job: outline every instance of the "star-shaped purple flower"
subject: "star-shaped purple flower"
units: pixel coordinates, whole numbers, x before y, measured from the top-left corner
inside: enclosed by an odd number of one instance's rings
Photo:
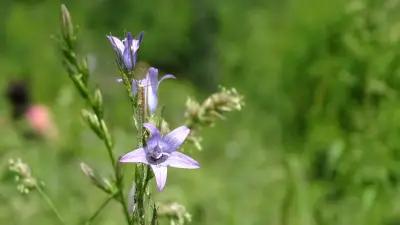
[[[158,129],[151,123],[145,123],[144,127],[150,132],[150,136],[147,141],[146,146],[134,150],[126,154],[120,158],[120,162],[142,163],[150,165],[155,176],[158,190],[162,191],[166,183],[167,175],[167,166],[178,168],[193,169],[200,168],[199,163],[190,157],[182,153],[177,151],[191,131],[185,125],[177,128],[165,135],[161,135]]]
[[[168,74],[164,75],[159,81],[158,78],[158,69],[154,68],[155,67],[150,67],[147,73],[145,78],[141,80],[132,80],[132,93],[134,97],[137,93],[139,87],[143,87],[145,90],[145,98],[147,102],[149,109],[150,113],[153,114],[156,110],[158,102],[158,93],[157,95],[159,85],[163,80],[171,78],[175,78],[175,76]]]
[[[134,39],[130,32],[128,32],[126,36],[123,40],[120,40],[119,38],[109,35],[107,37],[116,53],[119,66],[126,72],[128,72],[132,71],[136,63],[137,52],[139,48],[139,46],[143,38],[143,32],[140,33],[137,39]]]

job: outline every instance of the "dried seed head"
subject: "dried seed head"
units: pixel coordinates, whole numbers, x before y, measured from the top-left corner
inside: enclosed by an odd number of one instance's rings
[[[244,104],[243,97],[234,88],[228,89],[222,87],[220,91],[211,95],[201,104],[189,98],[186,103],[186,109],[185,116],[187,120],[187,124],[192,128],[195,128],[199,126],[211,126],[219,119],[224,119],[224,113],[232,111],[237,111],[241,110]]]
[[[161,217],[166,217],[170,220],[170,224],[183,225],[191,222],[191,214],[187,212],[186,207],[176,202],[171,202],[173,203],[160,203],[157,212],[158,210],[158,216]]]
[[[17,183],[18,183],[17,188],[21,193],[27,194],[32,190],[36,189],[38,183],[36,178],[32,176],[31,170],[28,164],[25,163],[20,159],[19,158],[15,160],[13,159],[9,159],[9,170],[15,174],[15,179]]]
[[[186,119],[186,123],[188,127],[192,129],[192,132],[188,139],[198,150],[202,150],[201,141],[201,137],[196,136],[196,129],[206,126],[213,126],[216,121],[220,119],[225,119],[224,113],[232,111],[237,111],[241,110],[244,104],[243,100],[243,96],[238,93],[235,88],[228,89],[221,87],[220,91],[211,95],[201,104],[194,100],[189,97],[186,103],[186,110],[185,115]]]

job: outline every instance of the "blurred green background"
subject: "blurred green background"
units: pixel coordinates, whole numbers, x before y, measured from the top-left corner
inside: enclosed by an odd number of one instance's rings
[[[121,154],[135,148],[135,132],[132,126],[129,106],[124,91],[114,80],[118,76],[113,53],[104,35],[111,33],[121,37],[126,30],[135,33],[144,30],[145,36],[139,55],[140,60],[179,77],[176,81],[168,80],[161,85],[160,103],[166,106],[165,115],[173,128],[183,122],[184,104],[188,96],[202,100],[217,89],[218,85],[235,88],[245,96],[246,106],[242,111],[229,114],[227,120],[218,122],[215,127],[202,129],[204,151],[191,149],[189,153],[203,165],[200,170],[190,171],[170,169],[166,189],[154,197],[161,201],[177,201],[184,204],[193,217],[193,224],[228,224],[233,225],[272,224],[276,225],[359,224],[400,225],[400,0],[395,0],[193,0],[151,0],[147,1],[125,0],[96,0],[86,1],[63,1],[70,9],[74,22],[79,25],[80,51],[89,57],[93,85],[101,88],[105,96],[106,113],[116,144],[116,153]],[[106,175],[111,175],[105,150],[102,144],[80,118],[80,109],[84,106],[63,68],[55,37],[59,34],[59,0],[0,0],[0,89],[3,95],[9,82],[16,79],[29,80],[34,102],[47,105],[59,130],[59,138],[55,141],[28,140],[20,135],[10,117],[10,106],[3,96],[0,101],[0,169],[1,173],[0,196],[0,224],[57,224],[57,220],[35,192],[25,196],[18,193],[13,178],[8,175],[7,162],[9,158],[20,157],[31,165],[34,173],[46,183],[46,188],[69,224],[81,224],[106,196],[93,187],[79,169],[79,162],[85,161]],[[121,224],[123,220],[118,204],[112,203],[95,224]]]

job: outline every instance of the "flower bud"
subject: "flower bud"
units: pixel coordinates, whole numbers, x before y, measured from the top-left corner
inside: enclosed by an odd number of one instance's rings
[[[89,71],[87,59],[88,58],[84,58],[80,61],[79,66],[80,71],[82,71],[82,75],[81,79],[84,84],[87,85],[89,77]]]
[[[97,187],[110,194],[114,192],[114,189],[110,182],[106,178],[102,177],[101,177],[89,166],[86,163],[82,162],[80,163],[80,167],[85,176],[89,178],[92,183]]]
[[[80,72],[79,74],[74,74],[70,76],[76,87],[83,98],[87,98],[88,96],[88,90],[87,86],[84,82],[83,80],[83,76]]]
[[[63,3],[61,6],[61,24],[62,24],[61,28],[63,37],[70,43],[74,38],[74,30],[70,15],[70,14],[67,8]]]
[[[94,93],[94,106],[97,112],[101,115],[102,115],[103,111],[103,100],[102,95],[100,89],[96,89]]]
[[[109,131],[105,122],[103,121],[105,120],[101,120],[100,123],[100,128],[102,131],[102,132],[104,135],[105,140],[107,140],[107,144],[108,142],[111,146],[112,144],[112,139]]]
[[[103,138],[103,134],[101,129],[99,121],[96,115],[93,113],[87,110],[83,109],[81,112],[81,114],[83,118],[89,125],[92,130],[97,134],[99,138]]]

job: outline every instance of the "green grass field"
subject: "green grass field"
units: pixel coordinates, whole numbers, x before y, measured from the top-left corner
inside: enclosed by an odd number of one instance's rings
[[[400,0],[359,0],[343,1],[291,0],[217,1],[205,0],[149,1],[113,0],[82,1],[62,1],[68,6],[78,29],[80,54],[88,56],[92,87],[99,87],[104,94],[105,116],[114,139],[117,156],[136,148],[136,135],[128,100],[123,89],[115,80],[118,75],[112,50],[106,38],[107,33],[122,36],[124,32],[145,32],[139,55],[140,64],[156,66],[163,72],[173,74],[179,79],[164,81],[159,90],[159,104],[165,106],[164,115],[173,128],[185,122],[184,114],[186,98],[191,97],[201,101],[217,90],[219,85],[236,88],[244,97],[245,105],[242,111],[226,114],[227,118],[201,130],[203,150],[199,150],[188,144],[185,148],[187,153],[200,162],[200,170],[169,170],[167,185],[163,192],[157,192],[153,180],[150,186],[157,201],[182,203],[192,216],[191,224],[264,225],[400,225],[400,27]],[[0,0],[0,137],[0,224],[15,225],[58,225],[57,219],[37,193],[20,194],[13,176],[8,171],[9,158],[21,158],[31,166],[33,174],[45,183],[45,187],[68,224],[82,224],[107,196],[92,185],[79,168],[80,162],[86,162],[108,178],[112,175],[105,148],[81,118],[81,109],[85,107],[63,67],[57,41],[59,33],[59,1],[43,0]],[[58,131],[58,138],[47,140],[26,138],[21,133],[27,128],[24,122],[11,119],[11,107],[4,97],[8,83],[14,80],[24,80],[30,83],[32,102],[48,106]],[[119,205],[113,201],[92,224],[115,225],[125,223]],[[127,185],[133,180],[134,165],[124,165]],[[159,224],[168,224],[168,220],[162,219]]]

